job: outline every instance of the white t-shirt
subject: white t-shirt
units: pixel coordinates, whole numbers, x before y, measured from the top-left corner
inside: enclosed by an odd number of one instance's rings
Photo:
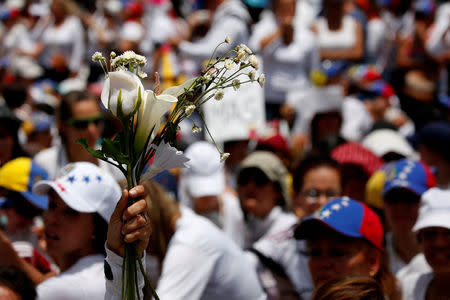
[[[367,134],[373,125],[373,120],[371,115],[367,109],[363,102],[352,96],[347,96],[343,102],[342,107],[342,116],[343,122],[340,131],[342,137],[349,141],[361,141],[363,137]]]
[[[269,235],[258,241],[252,247],[260,252],[260,253],[276,262],[283,267],[286,274],[295,288],[299,296],[303,299],[309,299],[314,289],[314,287],[308,265],[308,257],[303,254],[306,250],[306,245],[305,241],[299,241],[294,238],[294,225],[288,229]],[[254,253],[250,252],[246,252],[247,256],[256,268],[260,267],[258,259]]]
[[[402,300],[425,300],[427,290],[430,283],[433,278],[434,274],[432,273],[417,273],[406,277],[406,278],[401,281],[402,285]]]
[[[239,199],[231,193],[226,192],[221,195],[223,203],[223,230],[227,236],[233,240],[241,249],[244,245],[245,236],[244,238],[245,226],[243,223],[243,215],[242,210],[240,206]]]
[[[402,268],[406,266],[406,264],[397,254],[394,247],[392,234],[393,233],[389,232],[385,234],[385,243],[386,241],[385,248],[388,255],[389,265],[391,272],[395,274]]]
[[[356,31],[357,21],[352,17],[348,15],[344,15],[342,22],[341,30],[330,30],[328,27],[327,21],[325,17],[320,17],[316,20],[315,24],[317,33],[318,42],[320,49],[349,49],[355,46],[356,42],[356,37],[355,33]]]
[[[245,257],[243,251],[239,248],[215,226],[209,221],[204,218],[193,213],[189,208],[181,207],[182,217],[177,220],[175,233],[170,241],[163,265],[157,288],[157,292],[160,298],[173,300],[182,299],[188,299],[192,300],[199,299],[231,300],[236,299],[267,299],[260,285],[255,271]]]
[[[214,14],[210,28],[206,35],[200,40],[193,42],[184,41],[179,44],[179,49],[182,54],[190,58],[196,59],[199,62],[208,59],[214,49],[219,43],[224,41],[225,37],[229,36],[231,40],[231,45],[222,45],[219,50],[219,53],[222,53],[241,43],[246,43],[248,39],[248,25],[250,21],[250,16],[242,3],[237,0],[227,0],[218,6]]]
[[[104,264],[104,256],[99,254],[84,257],[79,260],[70,268],[57,276],[49,278],[37,286],[38,299],[47,300],[59,300],[63,299],[68,300],[77,300],[84,299],[89,300],[96,299],[103,300],[105,295],[105,280],[103,268]]]
[[[293,90],[303,89],[310,86],[309,75],[311,71],[319,66],[320,61],[317,43],[315,36],[309,29],[301,27],[295,27],[293,40],[289,45],[285,45],[280,38],[274,40],[262,50],[259,49],[262,38],[263,39],[277,30],[278,26],[275,15],[266,13],[261,21],[255,25],[249,43],[250,48],[255,51],[259,51],[262,59],[262,63],[266,77],[266,82],[264,88],[266,101],[270,103],[283,103],[286,99],[286,93]]]
[[[423,253],[419,253],[405,266],[399,270],[396,274],[396,277],[401,281],[408,276],[412,275],[413,274],[422,274],[427,273],[433,271],[427,262]]]
[[[280,206],[275,206],[271,211],[264,220],[249,217],[249,220],[245,224],[246,233],[245,234],[245,248],[252,247],[254,243],[261,239],[288,229],[295,225],[298,220],[296,216],[292,213],[283,211]]]
[[[60,146],[53,146],[53,147],[43,150],[37,154],[33,159],[38,165],[45,169],[50,179],[55,179],[57,176],[60,169],[64,166],[69,163],[66,152],[64,148]],[[125,179],[124,175],[120,170],[106,162],[102,160],[98,160],[100,168],[105,171],[112,175],[112,176],[116,181],[120,181]]]
[[[69,69],[73,72],[77,72],[82,64],[84,57],[85,49],[84,30],[79,18],[74,16],[68,16],[61,25],[58,26],[52,25],[45,29],[42,38],[45,48],[42,55],[42,60],[45,66],[50,66],[51,59],[56,54],[62,54],[66,59]]]

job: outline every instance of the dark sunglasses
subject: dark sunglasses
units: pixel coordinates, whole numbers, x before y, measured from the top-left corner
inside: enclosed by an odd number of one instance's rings
[[[86,118],[71,118],[65,122],[67,123],[67,124],[77,129],[84,129],[88,128],[89,124],[93,123],[94,124],[98,127],[98,126],[102,125],[104,120],[103,116],[99,115],[95,116]]]

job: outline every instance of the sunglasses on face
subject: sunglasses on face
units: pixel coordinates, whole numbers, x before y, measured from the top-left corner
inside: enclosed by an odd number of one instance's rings
[[[88,128],[89,124],[95,124],[97,127],[103,124],[104,119],[103,116],[99,115],[95,116],[86,118],[70,118],[66,123],[74,128],[82,130]]]

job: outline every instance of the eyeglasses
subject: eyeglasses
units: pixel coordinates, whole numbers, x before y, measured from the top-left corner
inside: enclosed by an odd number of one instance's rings
[[[318,198],[321,196],[325,196],[327,199],[332,198],[339,196],[339,192],[335,190],[331,189],[325,191],[321,191],[317,189],[307,189],[309,190],[302,191],[301,194],[302,196],[307,198],[308,202],[314,203],[318,202]]]
[[[103,116],[99,115],[96,116],[84,118],[71,118],[65,122],[69,125],[72,126],[77,129],[82,130],[88,128],[89,124],[93,123],[94,124],[98,127],[98,126],[102,125],[104,120]]]

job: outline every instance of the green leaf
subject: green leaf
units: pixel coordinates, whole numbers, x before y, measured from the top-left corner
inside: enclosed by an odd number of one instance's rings
[[[79,138],[81,139],[77,139],[77,143],[78,143],[83,146],[83,148],[93,155],[94,157],[105,160],[105,157],[102,151],[98,150],[95,150],[89,147],[88,148],[88,143],[86,138]]]
[[[124,154],[121,150],[121,145],[120,140],[114,139],[116,140],[112,141],[108,139],[104,139],[102,142],[102,150],[105,155],[112,158],[113,159],[117,162],[121,164],[128,164],[128,156]]]

